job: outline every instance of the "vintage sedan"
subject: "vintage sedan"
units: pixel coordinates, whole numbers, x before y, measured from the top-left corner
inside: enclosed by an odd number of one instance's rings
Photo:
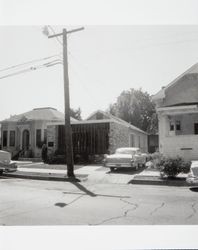
[[[193,186],[196,185],[197,187],[198,183],[198,161],[191,161],[190,172],[187,177],[186,180],[188,184]]]
[[[11,161],[11,155],[10,153],[6,151],[0,150],[0,174],[4,173],[2,172],[16,171],[17,169],[17,164],[15,162]]]
[[[125,148],[118,148],[115,153],[116,154],[109,155],[105,155],[105,157],[103,163],[104,167],[106,167],[110,168],[111,171],[115,169],[116,168],[122,168],[124,167],[129,168],[129,167],[137,169],[144,166],[147,160],[147,154],[141,153],[141,151],[139,148],[133,147],[129,147]]]

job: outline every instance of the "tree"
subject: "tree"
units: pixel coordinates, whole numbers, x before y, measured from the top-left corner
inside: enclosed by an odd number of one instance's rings
[[[70,113],[71,117],[72,117],[78,120],[82,120],[81,113],[81,111],[80,106],[78,109],[74,109],[70,108]]]
[[[136,89],[131,88],[130,90],[124,91],[123,91],[117,99],[116,103],[110,105],[108,110],[111,114],[116,116],[143,130],[149,133],[156,133],[157,131],[157,115],[155,109],[155,104],[152,102],[151,97],[147,92],[143,92],[142,89],[134,90]]]

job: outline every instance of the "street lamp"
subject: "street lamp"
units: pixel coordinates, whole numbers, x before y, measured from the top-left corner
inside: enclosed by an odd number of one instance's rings
[[[63,65],[64,85],[64,92],[65,112],[65,132],[66,152],[67,176],[70,177],[75,177],[74,172],[73,150],[72,139],[72,133],[70,121],[70,108],[69,89],[69,84],[68,65],[67,46],[67,34],[72,33],[83,30],[85,28],[80,28],[67,31],[66,29],[63,29],[62,33],[55,34],[51,35],[49,35],[49,31],[48,26],[44,26],[43,30],[43,34],[44,34],[49,38],[51,38],[61,36],[63,37]]]

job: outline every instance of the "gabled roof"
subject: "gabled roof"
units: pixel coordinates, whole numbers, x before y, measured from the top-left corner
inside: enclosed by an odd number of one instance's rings
[[[112,121],[125,126],[126,127],[130,128],[134,130],[142,133],[147,134],[146,132],[129,123],[109,113],[105,112],[101,110],[98,110],[96,111],[89,116],[88,117],[86,120],[92,120],[94,119],[90,119],[95,116],[98,112],[99,113],[103,114],[105,118],[104,118],[105,120],[108,119],[111,121]]]
[[[16,122],[32,120],[43,120],[48,121],[55,120],[59,121],[64,120],[64,114],[61,112],[53,108],[49,107],[45,107],[43,108],[36,108],[30,111],[17,115],[12,116],[9,118],[2,121],[3,122]],[[75,121],[77,120],[71,117],[71,121]]]
[[[167,87],[164,87],[152,97],[153,102],[154,101],[156,100],[165,98],[165,92],[168,88],[173,86],[183,77],[190,74],[198,74],[198,63],[195,64],[186,71],[180,75],[166,86]]]

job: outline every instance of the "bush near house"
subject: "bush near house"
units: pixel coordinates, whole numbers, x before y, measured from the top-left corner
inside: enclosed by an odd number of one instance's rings
[[[157,152],[151,154],[149,154],[147,158],[147,161],[146,166],[151,169],[158,170],[159,170],[159,166],[162,159],[163,159],[163,155],[161,153]]]
[[[159,163],[159,167],[161,174],[161,176],[166,176],[172,178],[176,177],[179,173],[188,173],[190,171],[190,167],[191,163],[190,161],[185,161],[181,158],[179,157],[175,157],[177,158],[163,158]]]

